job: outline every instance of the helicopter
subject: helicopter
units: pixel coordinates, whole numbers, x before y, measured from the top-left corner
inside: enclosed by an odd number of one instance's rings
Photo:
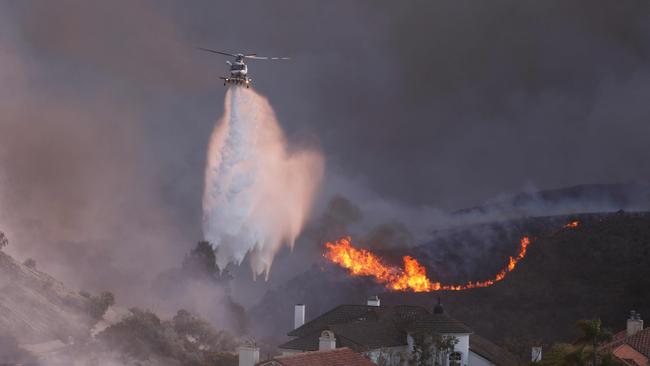
[[[240,53],[234,54],[201,47],[198,47],[198,49],[209,52],[222,55],[234,57],[235,58],[234,62],[228,61],[225,62],[230,66],[230,77],[219,77],[224,80],[224,87],[228,84],[239,85],[249,87],[253,80],[248,75],[248,69],[245,60],[247,59],[262,60],[288,60],[291,58],[285,57],[271,57],[259,56],[256,54],[246,54]]]

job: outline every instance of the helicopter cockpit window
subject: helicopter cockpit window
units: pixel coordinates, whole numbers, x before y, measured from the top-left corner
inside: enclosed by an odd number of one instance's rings
[[[233,64],[231,68],[233,70],[243,70],[245,67],[245,65],[243,64]]]

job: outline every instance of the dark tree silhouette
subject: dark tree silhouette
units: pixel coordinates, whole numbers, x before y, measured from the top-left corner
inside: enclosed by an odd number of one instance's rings
[[[1,230],[0,233],[0,250],[9,244],[9,242],[7,238],[3,232]]]

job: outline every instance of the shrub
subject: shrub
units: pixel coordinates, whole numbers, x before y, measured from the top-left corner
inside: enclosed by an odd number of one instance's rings
[[[29,268],[34,269],[36,268],[36,261],[34,259],[30,258],[29,258],[25,260],[23,264]]]
[[[89,299],[88,308],[88,312],[93,319],[102,319],[106,311],[110,306],[114,305],[115,300],[114,295],[110,292],[105,291],[98,296],[91,296]]]
[[[4,247],[8,245],[9,243],[8,239],[2,231],[0,231],[0,250]]]
[[[153,312],[134,308],[131,315],[127,317],[120,322],[109,327],[96,337],[105,342],[110,348],[127,354],[140,360],[146,360],[153,354],[175,359],[188,366],[213,365],[236,365],[237,358],[234,354],[223,351],[234,350],[235,346],[234,340],[225,332],[216,331],[206,322],[184,310],[180,310],[171,321],[161,321]]]

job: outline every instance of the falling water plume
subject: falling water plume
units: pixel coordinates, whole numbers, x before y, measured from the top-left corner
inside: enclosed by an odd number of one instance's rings
[[[211,242],[216,251],[218,266],[223,269],[229,262],[240,263],[250,251],[252,271],[257,275],[265,273],[267,278],[275,254],[284,244],[292,247],[306,220],[315,194],[324,172],[324,160],[318,151],[308,149],[288,151],[286,140],[268,100],[250,89],[232,86],[226,94],[224,116],[217,124],[212,134],[208,151],[203,202],[203,230],[205,239]]]

